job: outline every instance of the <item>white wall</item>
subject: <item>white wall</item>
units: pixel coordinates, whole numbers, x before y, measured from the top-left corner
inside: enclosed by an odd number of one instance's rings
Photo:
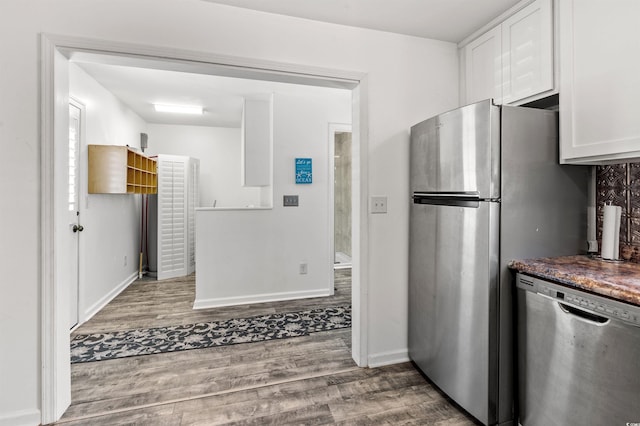
[[[200,160],[200,177],[199,206],[211,207],[216,200],[216,207],[238,207],[250,205],[260,205],[260,188],[242,187],[241,182],[240,160],[241,146],[241,130],[237,128],[225,128],[155,124],[148,124],[149,148],[145,153],[149,155],[165,154],[189,156]]]
[[[272,61],[363,72],[368,75],[368,94],[364,108],[369,112],[368,145],[368,187],[371,195],[388,195],[388,214],[370,216],[368,235],[368,317],[369,323],[368,350],[372,363],[395,360],[406,356],[407,334],[408,182],[408,128],[425,118],[457,106],[458,92],[457,50],[454,44],[249,11],[198,0],[116,0],[87,2],[82,0],[24,0],[4,7],[0,16],[0,55],[3,64],[0,85],[0,141],[2,152],[0,167],[0,268],[3,272],[0,293],[0,424],[34,424],[40,408],[40,277],[39,272],[40,230],[39,59],[38,34],[42,32],[197,51]]]
[[[351,123],[351,91],[315,87],[293,93],[275,93],[273,107],[273,186],[274,200],[272,209],[233,211],[219,210],[197,211],[196,255],[197,265],[195,305],[200,308],[241,303],[253,303],[302,297],[326,296],[332,293],[330,287],[333,270],[333,257],[330,251],[330,240],[332,233],[329,228],[333,207],[329,202],[329,188],[334,184],[329,179],[329,123]],[[313,184],[295,184],[295,161],[297,157],[312,158]],[[282,207],[284,194],[299,196],[299,207]],[[299,274],[299,263],[307,263],[308,274]]]
[[[84,230],[80,236],[80,322],[85,321],[128,284],[137,275],[140,247],[140,196],[131,194],[87,194],[87,172],[88,144],[107,145],[127,145],[140,148],[140,133],[146,131],[146,123],[90,76],[75,64],[70,64],[69,68],[70,96],[84,104],[86,109],[83,138],[81,148],[82,166],[80,182],[80,204],[81,220]]]

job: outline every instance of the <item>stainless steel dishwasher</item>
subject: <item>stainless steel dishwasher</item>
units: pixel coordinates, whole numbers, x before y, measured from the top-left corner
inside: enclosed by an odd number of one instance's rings
[[[581,425],[640,425],[640,307],[616,301],[518,273],[516,281],[518,330],[517,344],[519,421],[522,426]]]

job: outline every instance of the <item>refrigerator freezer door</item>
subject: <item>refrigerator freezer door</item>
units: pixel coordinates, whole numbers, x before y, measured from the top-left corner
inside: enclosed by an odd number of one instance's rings
[[[500,110],[488,100],[457,109],[426,120],[412,127],[410,152],[411,164],[411,192],[422,192],[477,193],[482,199],[494,199],[500,197]]]
[[[496,423],[497,395],[497,353],[496,349],[497,329],[497,302],[499,202],[479,202],[477,208],[413,203],[411,207],[409,294],[409,355],[419,368],[441,389],[472,415],[485,424]]]

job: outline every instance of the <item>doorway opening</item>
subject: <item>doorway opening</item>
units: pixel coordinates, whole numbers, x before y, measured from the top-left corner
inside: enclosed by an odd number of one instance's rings
[[[334,269],[346,269],[352,267],[352,166],[352,134],[350,125],[331,126],[330,136],[333,146],[334,180],[333,184],[334,194]]]
[[[132,61],[159,68],[165,67],[178,68],[192,72],[250,76],[258,79],[293,82],[301,84],[324,86],[340,85],[353,91],[354,153],[354,170],[353,201],[354,215],[352,249],[354,273],[353,278],[353,300],[352,355],[357,364],[363,366],[367,363],[367,331],[365,318],[367,314],[366,298],[360,296],[367,293],[366,278],[367,265],[363,263],[367,248],[366,181],[367,169],[366,159],[368,155],[366,140],[367,119],[366,108],[360,108],[360,99],[367,99],[366,75],[336,70],[317,69],[312,67],[217,56],[176,49],[157,48],[66,37],[42,36],[42,79],[41,83],[42,101],[42,172],[41,176],[42,198],[42,299],[42,419],[45,423],[57,420],[70,403],[69,344],[69,299],[58,288],[63,284],[56,272],[63,255],[54,249],[58,242],[55,235],[63,216],[56,202],[56,195],[62,179],[54,173],[54,166],[61,144],[68,146],[69,130],[66,121],[68,114],[68,102],[59,102],[68,99],[68,66],[70,57],[77,55],[92,55],[99,52],[115,61]],[[65,116],[64,125],[53,118]]]

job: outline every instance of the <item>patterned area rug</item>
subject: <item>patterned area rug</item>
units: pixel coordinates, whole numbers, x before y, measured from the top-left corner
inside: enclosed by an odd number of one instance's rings
[[[304,336],[310,333],[351,327],[351,306],[338,306],[319,309],[259,316],[221,321],[185,325],[83,335],[77,335],[71,342],[71,363],[80,363],[135,356],[187,350]]]

